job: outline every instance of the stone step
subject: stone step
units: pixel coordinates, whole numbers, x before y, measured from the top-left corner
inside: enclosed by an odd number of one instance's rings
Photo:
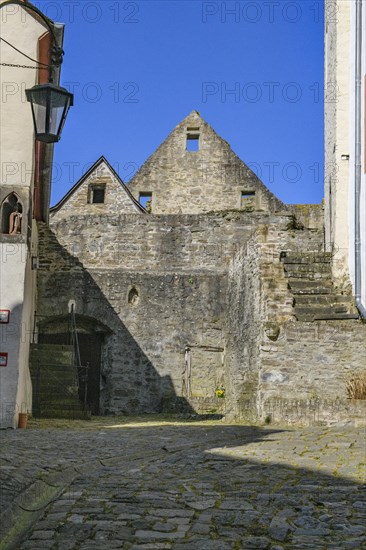
[[[36,344],[31,344],[31,350],[34,351],[41,351],[45,350],[56,351],[68,351],[73,353],[74,349],[72,345],[68,345],[48,344],[38,343]]]
[[[67,397],[61,396],[58,398],[55,396],[51,398],[47,395],[43,395],[39,400],[36,400],[34,406],[39,407],[43,407],[47,408],[52,407],[58,408],[75,407],[81,407],[80,401],[78,397]]]
[[[288,280],[288,287],[295,298],[293,303],[295,316],[298,321],[312,322],[318,320],[336,320],[359,319],[352,296],[339,294],[334,288],[332,280],[331,267],[332,253],[313,253],[293,254],[289,253],[281,253],[281,258],[283,262],[285,274]]]
[[[285,272],[286,277],[290,280],[293,279],[297,279],[312,281],[318,281],[329,280],[331,283],[331,277],[330,273],[324,272],[314,272],[302,271],[304,272],[298,271],[293,271],[291,272]]]
[[[341,305],[333,307],[329,307],[318,305],[315,303],[307,306],[299,306],[301,307],[295,306],[294,308],[294,312],[296,316],[305,314],[306,315],[325,315],[344,314],[349,314],[349,309],[347,306]]]
[[[355,313],[338,313],[329,315],[325,314],[320,314],[315,316],[313,320],[354,320],[359,319],[359,315]]]
[[[342,320],[356,320],[360,318],[357,314],[345,313],[341,313],[335,314],[320,314],[316,315],[312,314],[295,314],[297,321],[307,322],[311,322],[325,320],[323,321]]]
[[[288,282],[288,286],[294,295],[312,295],[331,294],[333,290],[333,284],[331,280],[325,279],[320,280],[312,281],[301,279],[291,278]]]
[[[290,253],[286,253],[286,255],[281,257],[284,264],[302,264],[323,263],[330,264],[332,256],[331,253],[308,252],[310,253],[305,253],[298,255]]]
[[[358,314],[349,311],[349,309],[345,307],[334,308],[318,307],[320,308],[312,307],[295,307],[294,312],[295,316],[298,321],[304,321],[327,320],[357,319],[359,318]]]
[[[330,275],[331,271],[330,264],[306,264],[291,263],[287,264],[284,264],[284,268],[285,272],[290,274],[297,273],[307,273],[311,274],[318,273],[326,273]]]
[[[57,381],[53,382],[47,383],[40,382],[32,378],[32,382],[34,390],[40,393],[50,392],[54,392],[57,394],[61,392],[63,388],[73,388],[77,387],[76,381],[74,379],[70,380]]]
[[[316,305],[317,306],[325,306],[333,308],[334,307],[344,306],[348,308],[348,309],[352,309],[354,304],[351,296],[338,295],[333,293],[328,294],[320,295],[315,296],[311,294],[305,294],[295,296],[295,306],[303,307]]]
[[[58,364],[33,363],[32,363],[30,365],[31,372],[35,374],[39,372],[40,376],[44,377],[49,376],[61,376],[64,374],[72,374],[77,373],[78,370],[77,367],[68,364],[66,365],[58,363]]]
[[[72,366],[74,363],[74,354],[67,351],[56,352],[52,354],[45,350],[43,351],[34,353],[34,352],[31,353],[30,360],[31,364],[38,365],[38,364],[47,366],[50,365],[59,365]]]
[[[77,378],[77,374],[74,370],[56,371],[51,372],[51,369],[43,370],[41,369],[38,373],[38,369],[31,366],[30,369],[31,379],[32,377],[32,383],[41,387],[53,387],[61,384],[66,385],[74,385]]]

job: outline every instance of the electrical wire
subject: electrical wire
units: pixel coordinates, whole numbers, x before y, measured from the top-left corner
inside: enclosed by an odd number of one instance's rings
[[[0,36],[0,40],[4,42],[16,51],[25,57],[38,65],[41,65],[45,68],[50,68],[50,65],[40,62],[32,58],[17,48],[6,40],[1,37]]]

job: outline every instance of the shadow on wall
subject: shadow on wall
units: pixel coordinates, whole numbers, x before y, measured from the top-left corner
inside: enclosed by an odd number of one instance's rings
[[[71,302],[75,303],[77,329],[81,346],[81,364],[94,362],[92,384],[88,390],[95,396],[100,393],[99,403],[92,407],[95,414],[128,414],[161,412],[167,402],[175,403],[176,412],[195,413],[184,397],[177,396],[170,376],[161,376],[145,353],[121,320],[117,312],[119,303],[115,302],[113,307],[96,282],[78,259],[70,254],[58,241],[50,229],[43,224],[40,228],[40,259],[38,275],[38,322],[39,341],[46,343],[68,343],[69,334],[68,327],[70,317],[68,313]]]

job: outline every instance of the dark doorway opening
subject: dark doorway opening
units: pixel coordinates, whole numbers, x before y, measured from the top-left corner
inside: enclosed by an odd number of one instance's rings
[[[86,334],[88,333],[78,333],[78,338],[80,353],[81,367],[89,367],[86,369],[78,369],[79,387],[79,398],[81,402],[87,404],[93,415],[98,415],[100,408],[100,383],[101,361],[101,354],[104,335],[100,333]],[[39,334],[39,343],[43,344],[70,345],[70,334],[66,333],[50,334]]]
[[[103,339],[103,334],[96,333],[92,335],[86,334],[78,334],[79,347],[82,366],[86,366],[88,367],[86,376],[81,376],[82,379],[79,378],[79,395],[82,402],[85,402],[85,390],[86,392],[86,402],[94,416],[99,414],[100,388],[101,354]]]

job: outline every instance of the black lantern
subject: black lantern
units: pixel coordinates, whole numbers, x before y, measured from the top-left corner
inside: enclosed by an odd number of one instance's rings
[[[48,143],[54,143],[59,141],[69,108],[73,105],[73,95],[64,88],[49,83],[47,84],[37,85],[25,91],[27,99],[31,104],[36,136],[37,140]]]

